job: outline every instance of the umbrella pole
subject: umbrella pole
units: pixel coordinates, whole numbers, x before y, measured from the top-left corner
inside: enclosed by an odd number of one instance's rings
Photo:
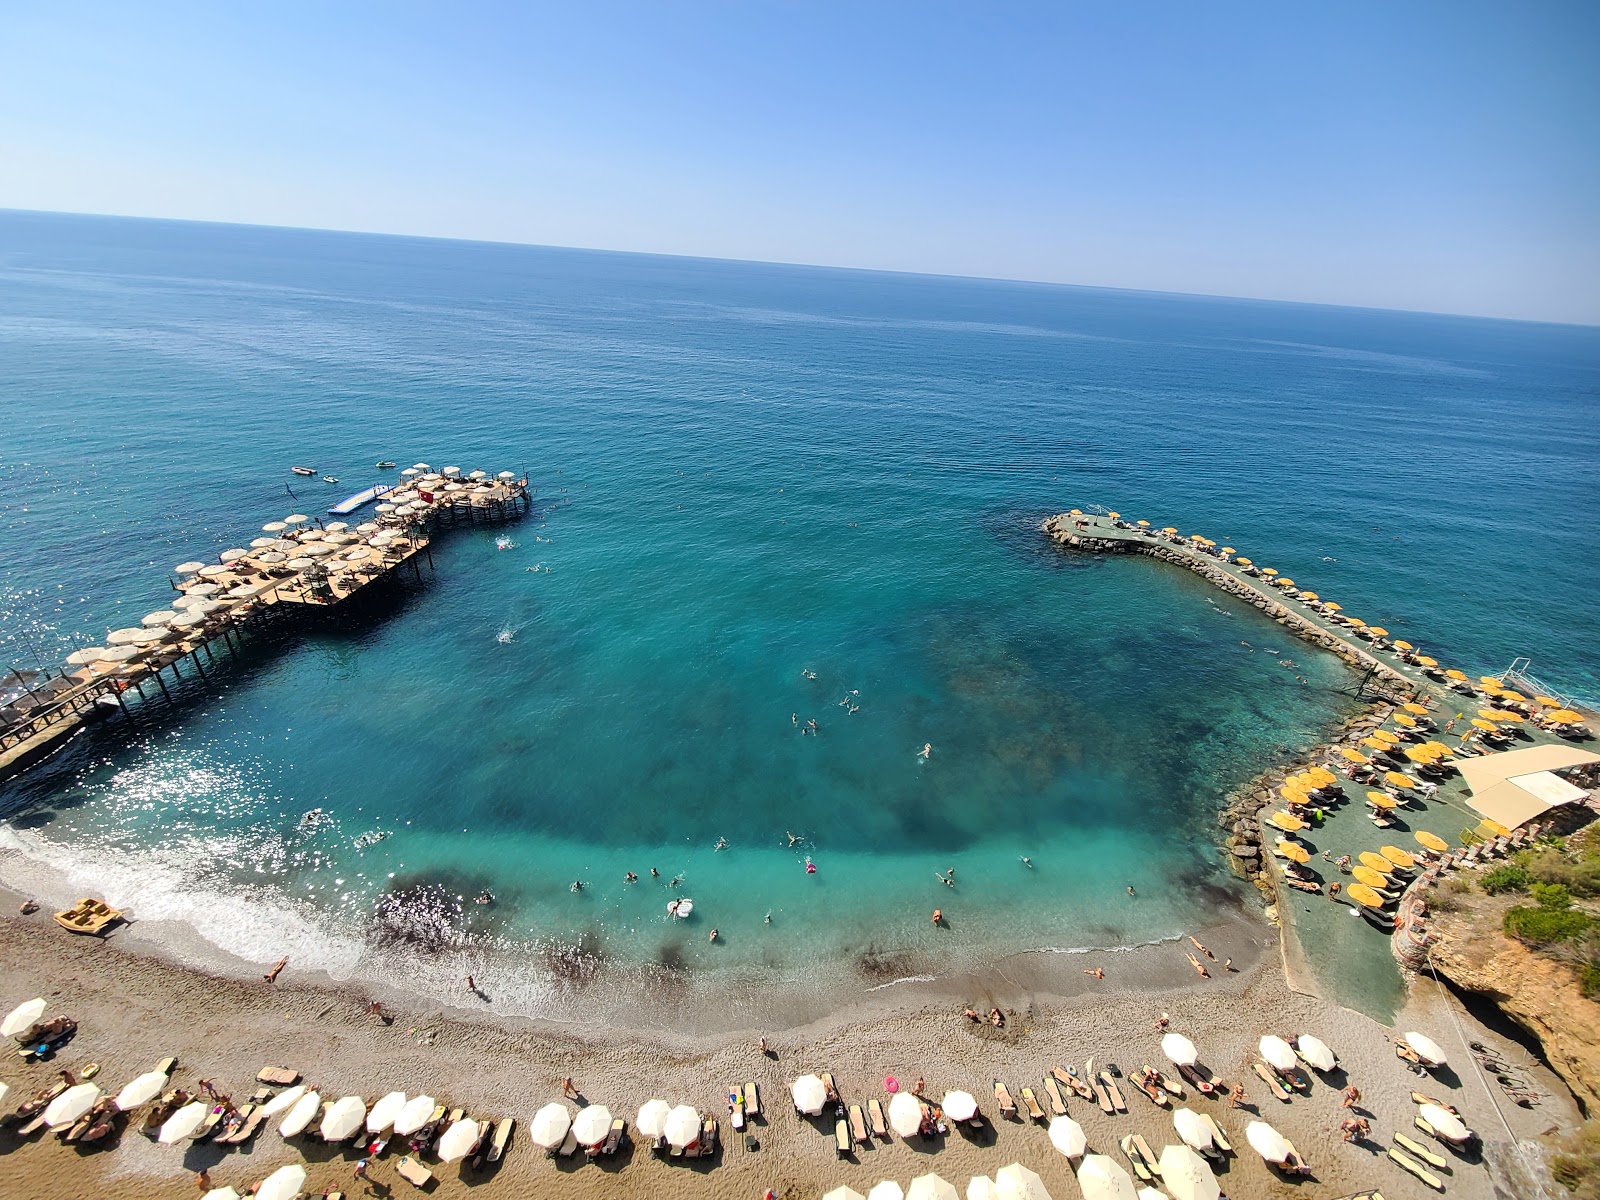
[[[29,685],[27,681],[14,667],[11,672],[17,679],[28,693],[31,698],[38,702],[39,699],[37,695]]]

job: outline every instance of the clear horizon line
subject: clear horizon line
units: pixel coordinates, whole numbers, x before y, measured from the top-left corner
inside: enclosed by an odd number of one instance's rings
[[[679,259],[694,261],[856,272],[913,277],[1110,291],[1141,295],[1227,300],[1251,303],[1294,305],[1354,311],[1442,317],[1583,329],[1600,329],[1600,322],[1566,321],[1425,309],[1411,309],[1313,300],[1093,284],[1009,276],[970,275],[935,271],[917,271],[846,264],[741,258],[642,250],[372,230],[179,217],[152,216],[79,210],[52,210],[0,207],[0,212],[53,216],[60,215],[122,220],[209,225],[240,228],[448,242],[487,246],[545,249]]]

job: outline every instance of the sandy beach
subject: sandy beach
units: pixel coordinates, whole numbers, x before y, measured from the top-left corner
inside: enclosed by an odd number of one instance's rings
[[[76,1039],[48,1063],[9,1062],[0,1077],[24,1095],[93,1060],[103,1065],[98,1081],[112,1091],[168,1054],[180,1060],[174,1081],[192,1088],[201,1076],[242,1099],[262,1065],[290,1066],[331,1096],[422,1090],[478,1116],[529,1118],[571,1074],[583,1097],[629,1118],[652,1096],[722,1115],[723,1150],[715,1160],[670,1163],[634,1146],[599,1164],[548,1157],[519,1133],[499,1168],[477,1172],[439,1165],[437,1195],[599,1196],[812,1197],[845,1183],[864,1193],[877,1181],[937,1172],[964,1192],[969,1178],[1018,1160],[1038,1171],[1057,1198],[1079,1194],[1067,1161],[1052,1148],[1041,1126],[1001,1120],[977,1136],[956,1131],[928,1143],[894,1139],[837,1159],[830,1122],[799,1119],[788,1102],[787,1083],[801,1073],[832,1070],[847,1103],[884,1095],[883,1076],[925,1080],[929,1097],[966,1088],[993,1118],[992,1079],[1033,1086],[1057,1062],[1163,1066],[1153,1022],[1163,1013],[1199,1046],[1203,1061],[1228,1082],[1243,1081],[1252,1101],[1248,1111],[1191,1098],[1190,1104],[1215,1116],[1240,1150],[1220,1176],[1229,1196],[1344,1195],[1379,1186],[1390,1199],[1431,1194],[1382,1156],[1394,1130],[1412,1132],[1413,1087],[1455,1104],[1486,1142],[1482,1163],[1453,1159],[1445,1184],[1452,1196],[1487,1197],[1531,1192],[1518,1142],[1576,1117],[1552,1077],[1535,1072],[1549,1099],[1531,1111],[1506,1107],[1510,1137],[1476,1077],[1416,1077],[1395,1057],[1380,1024],[1287,988],[1270,926],[1240,919],[1200,933],[1208,946],[1243,969],[1198,979],[1176,943],[1047,965],[1058,991],[1040,975],[1006,970],[871,999],[807,1026],[689,1039],[646,1030],[562,1030],[493,1013],[492,1005],[449,1007],[395,994],[384,997],[391,1021],[368,1014],[370,992],[286,973],[272,985],[247,971],[201,971],[153,953],[162,931],[135,926],[104,942],[66,935],[44,913],[18,917],[16,897],[6,893],[0,952],[7,1006],[37,994],[81,1023]],[[353,1151],[303,1139],[288,1144],[269,1126],[241,1151],[197,1143],[167,1149],[129,1131],[98,1149],[65,1148],[49,1135],[20,1142],[11,1128],[0,1133],[0,1181],[15,1200],[77,1196],[176,1197],[196,1195],[195,1171],[241,1191],[287,1161],[307,1163],[311,1194],[332,1187],[361,1195]],[[1313,1032],[1333,1046],[1373,1125],[1371,1144],[1339,1142],[1341,1074],[1313,1082],[1308,1094],[1279,1104],[1250,1072],[1259,1036]],[[1118,1138],[1140,1131],[1156,1149],[1175,1140],[1170,1116],[1123,1083],[1129,1111],[1111,1118],[1075,1098],[1067,1103],[1095,1151],[1118,1157]],[[1273,1175],[1244,1141],[1244,1126],[1256,1110],[1291,1139],[1315,1170],[1312,1179],[1292,1184]],[[1454,1020],[1480,1041],[1506,1042],[1447,1014],[1433,982],[1421,981],[1400,1027],[1426,1030],[1466,1064]],[[753,1151],[730,1135],[723,1104],[730,1083],[758,1082],[766,1108]],[[973,1025],[959,1011],[965,1002],[999,1004],[1009,1015],[1005,1030]],[[370,1168],[376,1194],[410,1194],[390,1155]],[[1104,966],[1104,981],[1082,974]]]

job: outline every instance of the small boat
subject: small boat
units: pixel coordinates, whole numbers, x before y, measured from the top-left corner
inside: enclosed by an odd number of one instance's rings
[[[335,476],[329,475],[322,476],[323,481],[332,484],[337,484],[341,481]]]
[[[291,471],[297,475],[309,477],[314,477],[317,473],[315,469],[301,466],[292,466]]]
[[[54,918],[58,924],[71,932],[92,935],[98,935],[123,918],[123,911],[111,908],[103,902],[89,898],[82,898],[72,908],[55,913]]]
[[[389,460],[382,460],[375,463],[375,466],[379,469],[392,469],[397,466],[396,462]]]

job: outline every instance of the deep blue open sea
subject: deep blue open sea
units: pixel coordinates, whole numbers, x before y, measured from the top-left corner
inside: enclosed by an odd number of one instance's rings
[[[264,521],[325,506],[377,477],[376,459],[529,471],[538,499],[520,524],[441,535],[433,573],[349,614],[256,642],[243,660],[127,729],[114,722],[0,794],[1,839],[151,917],[180,917],[235,953],[456,992],[470,969],[504,1007],[551,1014],[626,1005],[642,980],[696,981],[722,995],[840,995],[902,976],[956,971],[1016,951],[1126,945],[1174,935],[1241,897],[1213,845],[1219,795],[1324,730],[1351,705],[1349,673],[1189,576],[1143,558],[1075,562],[1045,547],[1035,527],[1047,513],[1098,504],[1219,539],[1475,675],[1529,655],[1539,676],[1590,701],[1600,697],[1594,596],[1600,591],[1600,329],[1222,299],[377,236],[0,212],[0,660],[32,667],[166,605],[170,566],[247,542]],[[290,475],[291,463],[339,476],[339,487]],[[696,913],[675,925],[665,901],[686,893]]]

